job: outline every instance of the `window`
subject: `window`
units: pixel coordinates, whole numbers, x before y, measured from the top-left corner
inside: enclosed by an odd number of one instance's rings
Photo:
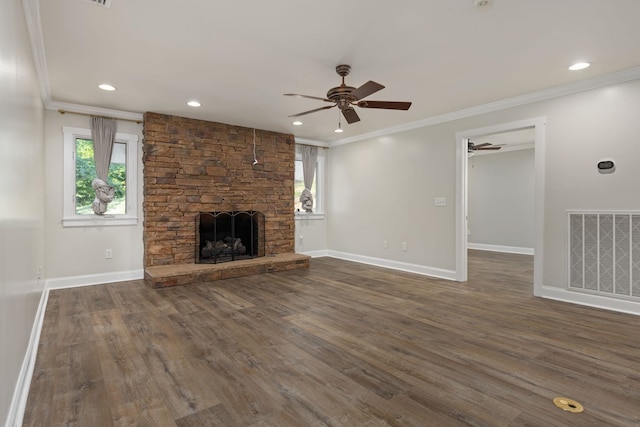
[[[319,147],[316,168],[316,172],[311,189],[310,188],[314,200],[313,213],[309,213],[305,212],[301,205],[300,196],[304,189],[304,185],[302,161],[302,155],[298,148],[296,148],[294,184],[294,209],[297,217],[312,218],[316,218],[320,219],[324,218],[324,190],[323,185],[325,162],[324,148]]]
[[[108,183],[114,187],[116,195],[113,201],[109,203],[107,212],[102,216],[95,215],[91,207],[95,194],[91,184],[96,175],[93,157],[93,147],[90,129],[64,127],[64,207],[63,226],[132,225],[137,223],[137,135],[117,133],[112,153],[108,179]]]

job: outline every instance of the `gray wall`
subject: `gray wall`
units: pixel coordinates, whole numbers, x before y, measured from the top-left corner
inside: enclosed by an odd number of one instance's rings
[[[417,265],[447,269],[455,269],[455,205],[456,132],[539,117],[546,117],[545,184],[543,283],[548,286],[564,288],[566,284],[567,259],[566,210],[573,209],[640,210],[640,193],[637,188],[640,177],[640,170],[637,166],[640,155],[640,79],[562,97],[361,141],[331,148],[329,170],[328,249],[372,257],[409,262]],[[617,160],[616,173],[602,176],[596,169],[596,163],[605,156]],[[447,207],[434,207],[434,197],[447,197]],[[401,252],[399,241],[408,241],[408,252]],[[389,239],[390,249],[383,249],[382,242]]]
[[[474,155],[469,159],[468,168],[468,228],[470,232],[468,239],[469,243],[533,249],[534,245],[534,195],[535,165],[533,148],[524,150],[497,152],[489,154]]]
[[[454,135],[457,129],[452,122],[334,147],[329,150],[329,190],[328,239],[329,250],[449,270],[453,270],[455,262],[455,248],[454,244],[455,222],[454,200],[455,192],[455,142]],[[434,197],[447,197],[447,207],[434,207]],[[407,251],[402,250],[402,242],[407,242]],[[385,239],[388,243],[388,249],[382,247]]]
[[[0,421],[3,425],[9,414],[9,410],[26,352],[43,286],[37,279],[38,268],[44,265],[44,242],[43,219],[44,211],[43,172],[44,168],[43,109],[21,1],[16,0],[3,1],[0,16],[0,158],[0,347]]]

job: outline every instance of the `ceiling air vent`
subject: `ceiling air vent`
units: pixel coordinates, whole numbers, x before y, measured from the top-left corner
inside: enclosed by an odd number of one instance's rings
[[[111,4],[111,0],[84,0],[91,3],[109,8]]]

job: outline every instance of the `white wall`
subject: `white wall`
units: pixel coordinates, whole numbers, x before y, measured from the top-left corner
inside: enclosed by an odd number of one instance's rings
[[[535,165],[533,148],[513,151],[498,151],[487,154],[476,154],[468,160],[468,231],[468,242],[475,244],[533,249],[534,245],[534,197]]]
[[[330,250],[348,254],[419,265],[452,271],[455,266],[455,248],[454,244],[455,220],[454,202],[455,190],[455,128],[450,124],[443,124],[333,147],[329,151],[328,242]],[[445,197],[448,204],[444,207],[434,207],[435,197]],[[407,242],[407,251],[402,251],[402,242]],[[386,239],[388,246],[385,250],[383,243]]]
[[[546,117],[544,247],[543,284],[564,289],[566,285],[567,258],[566,209],[640,210],[640,192],[637,187],[640,180],[640,121],[637,117],[640,110],[640,79],[628,82],[421,128],[331,148],[329,172],[328,249],[387,260],[399,260],[420,266],[455,269],[455,208],[454,204],[456,132],[539,117]],[[616,162],[616,173],[608,175],[597,173],[596,164],[601,158],[613,158]],[[434,197],[447,197],[447,207],[434,207]],[[401,252],[400,241],[408,241],[408,252]],[[381,248],[384,239],[389,240],[389,250]]]
[[[43,182],[44,156],[43,131],[43,108],[21,2],[17,0],[3,1],[0,16],[0,153],[0,272],[0,424],[8,420],[11,402],[27,349],[39,302],[43,292],[42,282],[37,280],[37,268],[44,265],[44,235],[43,226],[44,204]]]
[[[143,267],[143,247],[142,232],[143,228],[142,193],[143,172],[142,167],[142,124],[118,120],[118,132],[139,135],[138,174],[138,224],[133,226],[85,227],[62,227],[63,203],[63,126],[90,128],[90,117],[70,113],[62,114],[53,110],[46,110],[45,117],[46,161],[46,248],[47,281],[53,286],[61,286],[93,281],[77,276],[100,275],[96,280],[103,283],[119,279],[118,275],[141,271]],[[113,249],[113,259],[105,259],[105,249]]]
[[[296,238],[295,247],[295,252],[313,255],[323,254],[327,248],[327,238],[326,219],[314,219],[296,218],[295,225],[295,234]]]
[[[637,116],[640,109],[640,79],[630,82],[582,93],[548,102],[544,106],[547,112],[546,172],[544,256],[544,284],[551,286],[563,287],[566,283],[567,251],[566,211],[573,209],[598,210],[640,210],[640,193],[637,186],[640,181],[640,121]],[[599,174],[596,167],[597,162],[607,156],[616,160],[616,172],[608,175]]]

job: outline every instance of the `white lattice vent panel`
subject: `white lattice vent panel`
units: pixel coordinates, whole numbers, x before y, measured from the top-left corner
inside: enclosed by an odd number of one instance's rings
[[[604,294],[615,297],[640,299],[640,212],[630,213],[619,213],[569,212],[569,288]]]

